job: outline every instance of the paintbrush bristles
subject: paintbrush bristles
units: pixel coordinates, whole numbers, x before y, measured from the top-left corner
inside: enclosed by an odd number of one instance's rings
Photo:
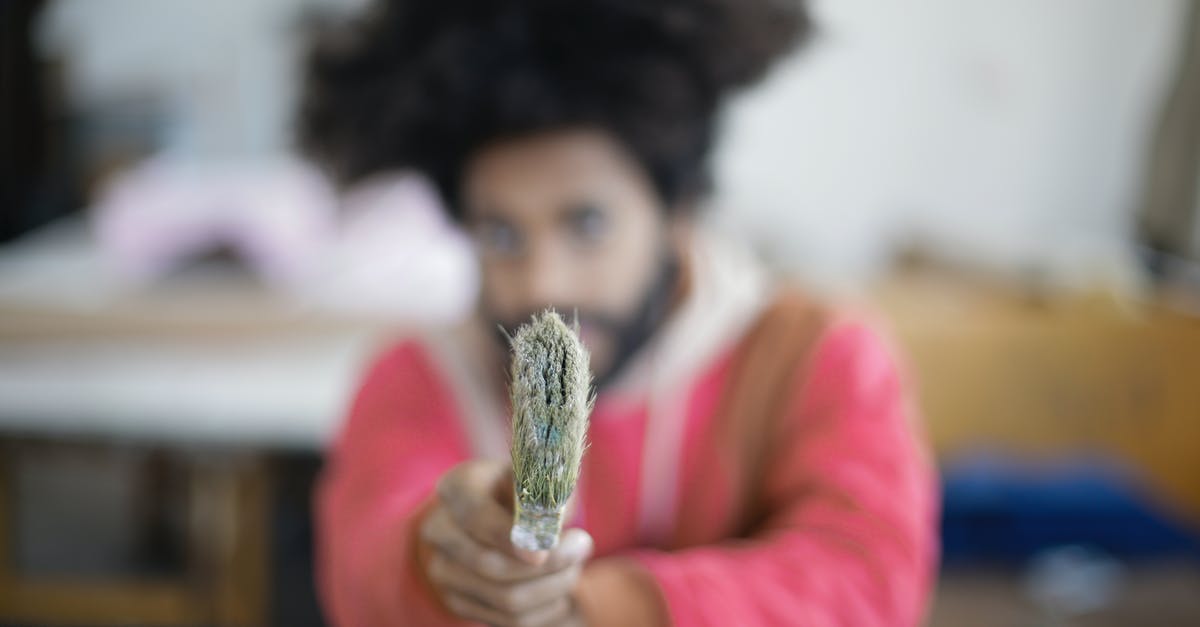
[[[563,510],[577,483],[588,423],[590,374],[588,354],[574,331],[552,310],[547,310],[519,328],[511,341],[513,354],[510,392],[513,412],[511,449],[514,483],[514,526],[510,537],[515,545],[526,550],[545,550],[554,546],[561,530]]]

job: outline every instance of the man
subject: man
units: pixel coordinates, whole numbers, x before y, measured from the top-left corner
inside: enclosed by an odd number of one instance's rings
[[[795,289],[775,284],[747,258],[713,240],[695,225],[694,209],[706,190],[706,161],[721,103],[729,94],[758,80],[808,29],[800,6],[766,0],[454,1],[379,4],[361,25],[314,55],[302,128],[308,147],[348,181],[391,167],[419,167],[436,182],[451,212],[475,238],[482,274],[479,315],[459,329],[413,337],[388,348],[371,366],[330,456],[318,490],[319,586],[328,615],[335,624],[645,625],[911,625],[921,622],[935,562],[935,495],[930,466],[916,437],[909,401],[885,344],[864,324],[815,304]],[[502,336],[548,305],[579,317],[598,392],[570,526],[552,551],[526,554],[511,547],[511,476],[507,467],[506,346]]]

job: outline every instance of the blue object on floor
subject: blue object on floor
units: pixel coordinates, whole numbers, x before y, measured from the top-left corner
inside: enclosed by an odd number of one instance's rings
[[[1068,544],[1092,545],[1121,558],[1180,557],[1200,559],[1200,529],[1190,528],[1164,514],[1128,474],[1110,460],[1082,459],[1048,465],[981,455],[943,468],[943,505],[942,520],[943,560],[949,563],[979,560],[1020,562],[1047,548]]]

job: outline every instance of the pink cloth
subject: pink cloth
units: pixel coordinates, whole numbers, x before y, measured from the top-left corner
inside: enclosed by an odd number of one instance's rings
[[[923,618],[936,564],[935,483],[901,379],[884,342],[862,323],[840,322],[824,330],[796,382],[788,413],[788,440],[760,486],[771,513],[751,538],[735,540],[720,535],[735,497],[728,482],[712,479],[720,462],[711,458],[714,410],[729,371],[730,353],[720,356],[689,384],[678,497],[692,517],[677,521],[686,536],[706,541],[677,551],[648,547],[637,536],[639,478],[647,408],[597,400],[579,493],[582,526],[595,538],[597,557],[618,554],[632,555],[653,576],[675,625],[843,625],[860,627],[917,625]],[[319,590],[331,623],[346,626],[458,624],[436,602],[414,563],[414,528],[440,474],[470,455],[449,385],[419,342],[406,342],[386,351],[370,370],[332,453],[317,492]]]

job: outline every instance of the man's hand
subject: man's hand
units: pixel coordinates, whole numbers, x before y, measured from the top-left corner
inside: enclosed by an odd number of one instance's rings
[[[421,538],[433,551],[426,563],[426,573],[448,608],[463,618],[501,626],[571,625],[580,623],[571,594],[592,548],[591,537],[582,529],[570,529],[564,532],[558,545],[552,550],[531,553],[514,548],[509,539],[512,522],[511,472],[506,464],[488,461],[468,461],[457,466],[444,476],[437,487],[438,499],[421,527]]]

